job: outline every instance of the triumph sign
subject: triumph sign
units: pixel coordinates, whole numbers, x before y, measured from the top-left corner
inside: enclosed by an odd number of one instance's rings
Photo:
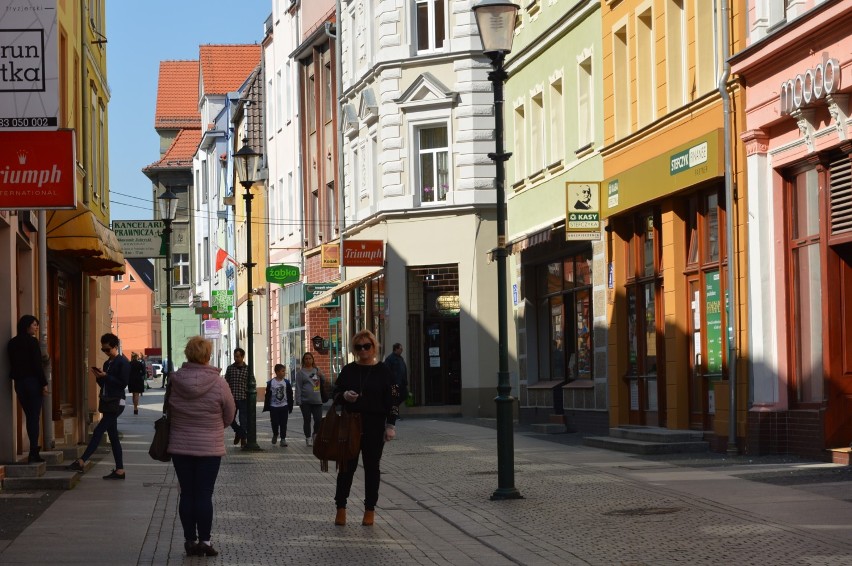
[[[38,132],[0,132],[0,209],[76,209],[74,132],[69,130]]]

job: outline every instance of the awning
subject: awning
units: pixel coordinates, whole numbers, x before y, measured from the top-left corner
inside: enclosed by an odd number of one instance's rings
[[[346,280],[316,296],[310,300],[306,302],[306,309],[314,308],[322,306],[332,301],[334,297],[342,295],[364,284],[369,280],[375,277],[383,271],[383,268],[378,268],[364,274]]]
[[[558,227],[558,225],[549,225],[545,228],[531,231],[523,234],[513,239],[505,245],[506,252],[510,255],[521,252],[533,246],[551,241],[553,233]],[[488,253],[489,262],[495,261],[495,250],[491,249]]]
[[[81,258],[82,271],[94,275],[115,275],[124,273],[125,260],[121,246],[114,233],[100,222],[91,211],[85,208],[79,208],[75,210],[53,210],[47,212],[47,245],[50,250]]]

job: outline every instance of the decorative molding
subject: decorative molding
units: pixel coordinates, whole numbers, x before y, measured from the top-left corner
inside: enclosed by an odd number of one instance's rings
[[[358,135],[359,131],[359,125],[358,118],[352,105],[346,103],[343,107],[343,131],[344,135],[351,139]]]
[[[794,117],[796,120],[803,140],[807,146],[809,152],[814,152],[815,150],[814,136],[815,130],[814,124],[815,110],[811,108],[812,109],[799,109],[792,111],[790,115]]]
[[[427,108],[448,108],[454,106],[458,99],[458,93],[449,89],[429,72],[425,72],[417,77],[395,102],[403,112]]]
[[[745,146],[747,156],[756,155],[765,155],[769,149],[769,136],[763,130],[757,129],[744,131],[740,136]]]
[[[828,108],[832,118],[835,122],[835,126],[840,140],[848,140],[849,108],[849,95],[845,94],[830,94],[825,97],[828,103]]]
[[[367,125],[370,126],[378,120],[379,116],[379,110],[375,95],[372,89],[368,88],[362,91],[358,114],[359,118]]]

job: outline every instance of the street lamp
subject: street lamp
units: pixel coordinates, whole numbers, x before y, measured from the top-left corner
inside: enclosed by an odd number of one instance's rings
[[[115,322],[115,333],[120,339],[119,328],[118,308],[119,300],[119,293],[128,290],[131,286],[127,284],[116,291],[115,296],[115,308],[114,312]],[[121,341],[119,344],[119,353],[122,353]]]
[[[483,0],[473,7],[485,55],[490,58],[493,69],[487,76],[493,85],[496,151],[487,155],[496,165],[497,245],[495,252],[497,266],[498,306],[498,381],[496,402],[498,473],[498,489],[491,495],[491,500],[516,499],[522,497],[514,485],[513,410],[514,399],[510,396],[511,390],[508,367],[506,244],[505,226],[506,216],[505,183],[505,163],[512,154],[504,151],[503,138],[504,134],[503,113],[503,84],[508,76],[503,66],[505,55],[511,51],[518,5],[504,0]]]
[[[253,368],[253,289],[252,272],[255,265],[252,260],[252,246],[251,205],[253,197],[251,188],[257,179],[262,155],[252,150],[248,143],[248,138],[243,138],[243,145],[234,155],[234,162],[239,181],[244,190],[244,194],[246,213],[246,262],[242,265],[246,268],[247,278],[247,339],[246,343],[248,370],[246,389],[246,425],[247,441],[243,451],[260,451],[261,449],[257,443],[256,434],[256,404],[257,400],[256,381]]]
[[[165,225],[163,233],[166,245],[166,266],[164,270],[166,274],[165,290],[166,294],[166,323],[167,357],[163,369],[163,378],[161,388],[165,388],[167,381],[170,377],[169,370],[173,366],[172,349],[171,318],[171,301],[172,281],[173,277],[171,264],[172,260],[171,245],[172,223],[176,217],[178,198],[167,186],[165,190],[158,198],[161,219]]]

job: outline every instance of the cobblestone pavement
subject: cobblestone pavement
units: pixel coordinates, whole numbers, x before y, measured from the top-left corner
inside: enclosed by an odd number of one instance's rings
[[[217,558],[184,558],[183,539],[177,514],[177,484],[171,466],[150,461],[146,453],[156,412],[151,410],[143,420],[123,419],[127,482],[104,482],[99,476],[109,471],[110,456],[88,473],[76,489],[64,494],[0,553],[0,564],[262,564],[543,565],[611,565],[634,566],[679,564],[852,565],[852,479],[847,468],[787,458],[729,458],[713,454],[646,458],[583,447],[578,435],[538,436],[521,429],[515,436],[515,483],[523,499],[491,502],[490,496],[497,487],[496,431],[459,419],[437,420],[406,419],[398,425],[399,438],[387,446],[382,463],[383,477],[375,527],[361,527],[363,475],[357,472],[346,527],[333,526],[335,473],[322,473],[300,436],[301,418],[294,412],[287,447],[271,446],[267,416],[259,413],[258,440],[264,452],[247,454],[228,444],[216,488],[213,545],[221,552]]]

